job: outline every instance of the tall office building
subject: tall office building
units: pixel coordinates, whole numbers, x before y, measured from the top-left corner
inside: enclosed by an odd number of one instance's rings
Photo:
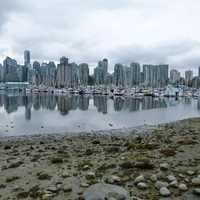
[[[94,70],[95,83],[98,85],[103,85],[107,83],[108,67],[108,61],[105,57],[103,60],[98,62],[98,65]]]
[[[168,69],[169,69],[168,65],[143,65],[144,81],[144,85],[151,87],[165,87],[167,85],[168,81]]]
[[[69,59],[65,57],[61,57],[60,60],[60,64],[57,65],[57,72],[56,79],[57,87],[63,87],[65,86],[66,78],[66,67],[69,63],[68,62]]]
[[[31,59],[30,52],[29,50],[25,50],[24,53],[24,65],[28,67],[31,63]]]
[[[140,64],[138,63],[132,63],[130,64],[131,74],[131,86],[135,86],[139,85],[140,81]]]
[[[186,71],[185,72],[185,81],[187,86],[189,86],[190,85],[193,78],[193,71],[192,70],[188,70]]]
[[[83,86],[87,86],[88,85],[89,75],[89,69],[88,64],[84,63],[83,63],[79,65],[79,75],[80,85]]]
[[[3,80],[6,82],[15,82],[19,81],[17,70],[17,62],[16,60],[9,57],[5,57],[7,58],[3,61]]]
[[[116,64],[114,68],[114,83],[117,87],[121,87],[125,86],[125,79],[124,66],[121,64]]]
[[[170,70],[170,82],[173,83],[177,83],[180,79],[181,77],[180,72],[175,69],[171,69],[173,70]]]

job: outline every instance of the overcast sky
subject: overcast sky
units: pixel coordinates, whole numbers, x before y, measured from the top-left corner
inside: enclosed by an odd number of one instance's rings
[[[88,62],[91,66],[95,66],[97,61],[105,57],[111,62],[110,71],[113,69],[112,64],[118,62],[126,64],[135,61],[135,62],[156,64],[163,63],[169,63],[171,68],[176,68],[182,71],[186,69],[197,69],[200,64],[200,0],[0,0],[0,62],[7,55],[16,58],[19,62],[23,62],[23,53],[24,49],[30,49],[32,53],[32,59],[42,61],[52,60],[58,61],[60,56],[68,56],[70,60],[78,63],[83,62]]]

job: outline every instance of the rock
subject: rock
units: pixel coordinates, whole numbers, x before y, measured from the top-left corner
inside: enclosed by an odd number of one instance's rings
[[[121,163],[120,166],[122,169],[130,169],[134,167],[134,163],[133,163],[129,161],[125,161]]]
[[[17,161],[12,163],[7,167],[10,168],[16,168],[23,164],[24,162],[21,161]]]
[[[170,176],[167,176],[167,180],[170,182],[177,180],[176,179],[176,177],[172,175],[168,175]]]
[[[179,183],[179,190],[182,191],[187,191],[188,189],[186,184],[181,183],[180,185]]]
[[[55,157],[51,158],[51,163],[54,164],[58,164],[63,163],[63,159],[59,157]]]
[[[24,199],[28,197],[29,195],[29,193],[24,191],[23,192],[19,192],[17,195],[17,199]]]
[[[107,197],[107,199],[114,198],[117,200],[130,200],[130,197],[127,191],[123,188],[115,185],[100,183],[93,185],[88,188],[83,194],[84,200],[92,200],[96,199],[101,200],[105,200]]]
[[[143,182],[139,182],[137,185],[138,188],[141,189],[147,189],[147,184]]]
[[[93,172],[88,172],[86,175],[86,179],[91,180],[89,179],[94,179],[95,177],[95,173]]]
[[[169,185],[169,186],[174,188],[178,188],[178,184],[177,180],[172,181]]]
[[[109,178],[108,179],[108,183],[114,184],[115,183],[120,183],[121,182],[121,178],[119,176],[113,175]]]
[[[80,186],[81,187],[85,188],[89,187],[89,184],[85,183],[81,183]]]
[[[51,177],[48,173],[43,171],[44,172],[41,172],[37,173],[38,179],[41,180],[50,180],[51,178]]]
[[[144,182],[145,180],[145,179],[143,175],[139,175],[141,176],[136,177],[134,181],[135,185],[136,184],[140,182]]]
[[[192,185],[195,186],[200,186],[200,178],[198,176],[197,178],[193,178],[192,181]]]
[[[167,163],[163,163],[161,164],[160,165],[160,169],[165,171],[169,169],[169,164]]]
[[[55,186],[51,186],[47,188],[47,191],[49,191],[53,193],[57,193],[59,190],[60,189]]]
[[[200,188],[195,188],[193,191],[194,194],[200,196]]]
[[[152,164],[151,160],[147,159],[144,159],[136,162],[134,167],[136,168],[143,169],[154,169],[155,167],[153,163]]]
[[[158,181],[155,183],[155,187],[158,189],[162,188],[163,187],[168,187],[169,184],[166,182]]]
[[[67,186],[67,185],[63,187],[63,191],[66,193],[68,193],[72,191],[72,187],[71,186]]]
[[[167,187],[161,187],[160,190],[160,195],[164,197],[167,197],[171,195],[171,192],[169,191]]]
[[[66,178],[70,177],[69,173],[67,172],[63,172],[62,175],[63,178]]]
[[[187,175],[191,176],[195,174],[195,172],[191,170],[189,170],[185,173],[187,173]]]
[[[150,178],[150,179],[152,182],[156,182],[157,180],[158,179],[156,174],[153,174]]]

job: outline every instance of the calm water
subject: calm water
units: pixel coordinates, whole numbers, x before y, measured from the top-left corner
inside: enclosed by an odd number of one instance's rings
[[[96,130],[104,130],[135,127],[146,124],[155,124],[173,121],[186,118],[200,116],[200,101],[189,98],[182,98],[178,100],[172,99],[158,99],[149,97],[145,97],[144,99],[123,98],[119,97],[111,99],[105,96],[96,96],[92,97],[86,96],[64,96],[34,95],[28,96],[9,94],[0,94],[0,132],[1,136],[14,136],[43,133],[53,133],[76,132]]]

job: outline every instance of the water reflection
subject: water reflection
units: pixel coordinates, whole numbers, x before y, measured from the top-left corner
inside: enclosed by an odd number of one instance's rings
[[[57,110],[60,114],[64,116],[68,115],[71,110],[76,110],[78,109],[84,111],[88,110],[91,106],[95,107],[98,112],[105,114],[109,113],[109,106],[113,106],[115,112],[124,111],[133,112],[143,110],[153,109],[160,108],[165,108],[178,105],[180,102],[187,105],[192,103],[191,99],[187,98],[179,100],[162,98],[162,99],[157,98],[147,97],[141,99],[129,98],[117,97],[113,99],[110,99],[106,96],[93,96],[95,97],[87,96],[64,96],[44,95],[22,96],[16,96],[1,94],[0,97],[0,107],[4,110],[9,114],[17,111],[19,106],[24,107],[25,109],[25,120],[31,120],[31,111],[33,110],[37,111],[42,110],[48,110],[52,111]],[[198,100],[197,109],[200,110],[200,100]]]

